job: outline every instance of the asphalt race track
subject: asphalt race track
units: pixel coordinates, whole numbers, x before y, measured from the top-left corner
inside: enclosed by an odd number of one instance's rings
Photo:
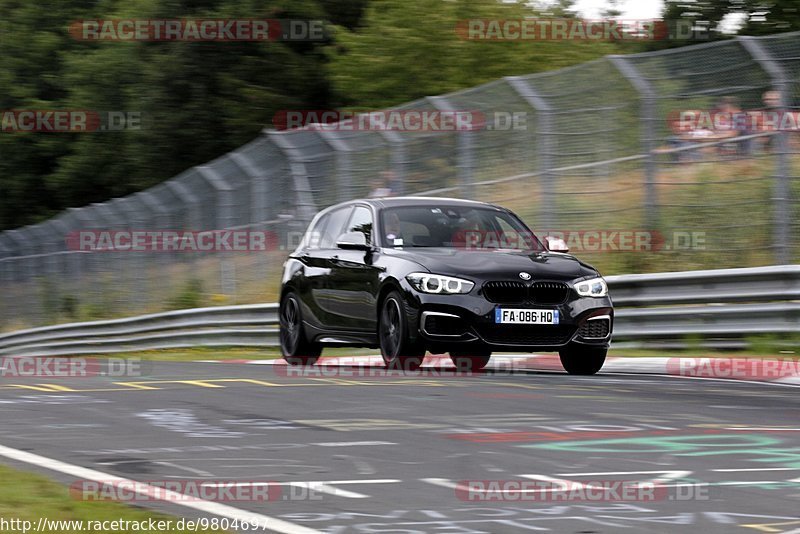
[[[266,518],[268,530],[287,532],[497,533],[516,532],[597,533],[641,532],[800,533],[800,403],[796,386],[620,373],[575,378],[557,371],[482,372],[471,376],[450,371],[399,376],[360,376],[343,366],[325,374],[293,375],[282,366],[211,363],[148,363],[142,377],[122,380],[106,377],[44,379],[4,378],[0,382],[0,462],[50,475],[68,486],[83,476],[74,466],[136,481],[192,481],[205,483],[270,483],[270,498],[225,502],[223,515],[250,512]],[[606,481],[655,485],[651,498],[590,497],[577,493],[494,491],[524,481],[550,486],[565,479],[573,490]],[[148,506],[192,519],[210,513],[173,502],[147,502]],[[470,481],[479,481],[488,492],[473,494],[463,490]],[[61,461],[44,467],[41,457]]]

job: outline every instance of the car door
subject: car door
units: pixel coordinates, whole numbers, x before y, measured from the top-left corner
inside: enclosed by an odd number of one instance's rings
[[[374,255],[372,251],[338,249],[330,258],[329,291],[329,309],[336,328],[341,330],[374,332],[376,328],[376,301],[380,269],[373,264]],[[367,205],[357,205],[350,216],[349,221],[342,233],[359,232],[364,234],[369,245],[374,244],[374,223],[372,210]]]
[[[319,328],[330,328],[333,321],[330,310],[329,297],[331,266],[330,262],[331,256],[338,253],[335,242],[348,220],[353,206],[347,206],[333,211],[325,215],[317,225],[316,232],[310,236],[300,259],[305,264],[305,279],[306,287],[302,297],[307,309],[306,319]]]
[[[320,326],[321,298],[320,289],[324,287],[324,281],[327,277],[328,271],[328,266],[320,252],[320,239],[330,215],[326,214],[319,217],[315,223],[306,232],[299,248],[291,255],[291,259],[302,264],[301,276],[293,277],[295,289],[300,301],[303,320],[316,327]],[[288,276],[285,271],[284,277]]]

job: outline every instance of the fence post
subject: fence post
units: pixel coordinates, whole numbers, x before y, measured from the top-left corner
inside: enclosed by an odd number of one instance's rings
[[[233,227],[234,212],[233,199],[233,187],[211,166],[205,165],[196,167],[198,174],[214,189],[214,201],[217,207],[216,211],[217,219],[214,223],[214,232]],[[220,274],[220,287],[222,294],[230,296],[236,303],[236,267],[231,252],[214,250],[212,255],[219,260]]]
[[[17,256],[22,256],[16,263],[17,270],[16,279],[18,284],[27,294],[21,295],[21,299],[18,303],[20,312],[19,316],[26,315],[31,322],[36,325],[43,324],[42,304],[39,283],[37,264],[38,258],[36,258],[37,251],[30,234],[30,226],[6,231],[7,235],[14,244]]]
[[[556,192],[556,177],[552,171],[554,167],[553,162],[554,148],[552,107],[531,85],[527,80],[518,76],[504,77],[510,87],[529,105],[537,111],[537,139],[536,143],[537,157],[537,171],[541,185],[542,197],[539,201],[539,210],[541,214],[539,224],[543,230],[554,230],[557,223],[556,219],[557,207],[555,203],[557,197]]]
[[[172,287],[171,281],[172,267],[175,262],[175,253],[163,251],[157,252],[146,252],[147,273],[143,273],[143,286],[148,289],[145,302],[146,306],[150,306],[154,304],[160,305],[162,296],[168,293],[167,289]],[[147,218],[151,230],[178,230],[170,227],[170,215],[169,211],[151,189],[134,194],[132,198],[137,201],[148,214]],[[160,274],[156,276],[152,275],[156,270]]]
[[[230,159],[241,169],[246,177],[249,184],[250,204],[250,220],[246,222],[253,228],[263,230],[264,226],[263,224],[267,219],[268,206],[267,205],[267,187],[266,178],[246,155],[240,152],[231,152],[229,155]]]
[[[7,231],[5,231],[0,234],[0,287],[2,287],[4,298],[0,300],[0,310],[2,313],[0,326],[6,326],[7,321],[14,320],[17,316],[14,310],[16,303],[19,299],[15,296],[15,288],[16,286],[13,274],[15,251]]]
[[[54,271],[51,267],[50,262],[53,257],[49,253],[50,238],[53,233],[51,225],[52,219],[48,221],[27,227],[26,228],[31,239],[36,256],[32,265],[38,279],[38,285],[40,293],[39,298],[42,316],[44,324],[55,322],[57,318],[60,287],[51,275]]]
[[[61,243],[54,243],[54,251],[67,251],[59,256],[61,282],[65,288],[64,292],[68,295],[69,301],[74,306],[75,320],[79,319],[81,305],[86,303],[82,290],[84,273],[88,261],[85,254],[81,252],[79,244],[75,250],[71,250],[66,240],[71,233],[75,232],[74,238],[79,239],[80,223],[74,212],[68,210],[59,215],[55,220],[56,225],[62,229]]]
[[[404,139],[397,131],[383,130],[380,133],[387,143],[390,151],[390,167],[394,174],[397,188],[397,191],[393,189],[393,193],[402,196],[408,192],[406,187],[408,159],[408,153]]]
[[[780,130],[775,136],[777,157],[773,187],[774,217],[774,234],[775,264],[791,264],[791,230],[792,218],[791,209],[790,166],[787,133]],[[788,105],[791,81],[782,67],[761,44],[757,38],[750,36],[739,36],[737,39],[745,49],[769,76],[774,90],[778,92],[780,97],[779,110],[785,110],[789,109]]]
[[[338,190],[337,200],[341,202],[345,201],[353,197],[353,170],[351,153],[352,149],[347,141],[341,139],[332,131],[321,128],[316,132],[319,136],[333,151],[336,164],[336,186]]]
[[[130,294],[130,299],[140,311],[145,307],[147,300],[147,291],[145,279],[149,269],[147,259],[150,252],[144,251],[134,251],[119,257],[120,263],[118,268],[129,271],[127,274]],[[131,195],[123,198],[116,198],[109,202],[109,206],[118,214],[118,219],[125,224],[130,231],[153,231],[152,218],[147,217],[147,210],[138,197]],[[129,269],[123,269],[126,265]]]
[[[645,160],[644,202],[645,210],[645,223],[651,231],[658,228],[659,218],[657,193],[655,184],[656,180],[657,166],[654,153],[656,140],[655,126],[656,122],[656,99],[657,95],[650,82],[640,74],[627,57],[616,55],[609,55],[608,59],[639,93],[641,102],[641,114],[642,130],[641,137],[642,151],[647,156]]]
[[[268,228],[267,222],[270,212],[270,204],[275,204],[273,199],[272,203],[268,202],[269,192],[268,176],[264,168],[257,165],[247,154],[237,151],[229,154],[230,158],[244,173],[248,180],[251,206],[250,213],[249,228],[254,231],[266,232]],[[256,255],[256,271],[262,277],[267,277],[269,270],[269,261],[266,253]],[[281,236],[279,240],[281,246],[287,241]]]
[[[291,145],[284,136],[284,135],[275,131],[265,130],[271,140],[283,153],[289,163],[289,172],[292,179],[297,211],[295,215],[301,223],[307,226],[311,221],[313,217],[318,210],[313,197],[313,192],[309,181],[308,172],[304,163],[300,162],[295,156]]]
[[[474,197],[474,172],[475,164],[474,151],[475,131],[472,130],[456,131],[458,149],[457,160],[460,188],[463,198],[470,199]],[[446,112],[455,112],[460,111],[453,106],[451,102],[447,100],[446,96],[432,96],[425,99],[431,103],[436,110]]]

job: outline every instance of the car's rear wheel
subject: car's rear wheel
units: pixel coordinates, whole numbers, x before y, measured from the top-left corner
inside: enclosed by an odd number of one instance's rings
[[[480,347],[473,349],[452,350],[448,352],[453,363],[458,371],[473,371],[483,369],[489,362],[491,355],[491,351],[487,348]]]
[[[281,302],[279,313],[281,351],[284,358],[290,365],[312,365],[317,361],[323,349],[319,344],[310,342],[306,338],[303,325],[299,301],[296,295],[290,291]]]
[[[424,346],[417,340],[412,341],[408,317],[404,311],[405,307],[401,296],[397,291],[393,291],[386,296],[381,305],[378,328],[378,334],[381,353],[387,369],[417,370],[421,365],[425,354]]]
[[[569,374],[580,375],[594,375],[602,368],[606,358],[607,352],[607,348],[600,348],[575,345],[570,345],[563,349],[559,353],[561,362],[563,367]]]

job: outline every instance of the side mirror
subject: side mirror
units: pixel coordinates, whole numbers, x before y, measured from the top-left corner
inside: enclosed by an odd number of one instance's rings
[[[549,251],[559,253],[569,253],[569,247],[563,239],[557,237],[549,236],[544,237],[545,245]]]
[[[336,244],[338,248],[346,250],[359,250],[368,251],[372,249],[367,242],[366,236],[360,232],[349,232],[339,237]]]

